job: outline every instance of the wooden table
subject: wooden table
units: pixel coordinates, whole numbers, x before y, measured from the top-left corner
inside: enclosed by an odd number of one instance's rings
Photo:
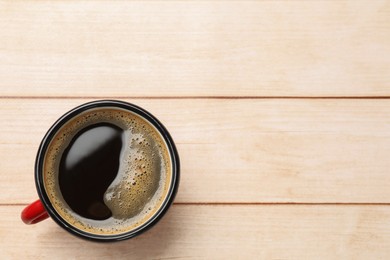
[[[0,259],[78,258],[187,259],[390,259],[390,1],[384,1],[91,1],[0,1],[0,191]],[[174,205],[164,219],[153,229],[135,239],[113,244],[101,244],[84,241],[70,235],[50,220],[34,226],[25,226],[18,215],[24,206],[37,198],[33,177],[35,155],[42,137],[54,121],[66,111],[86,101],[107,98],[121,99],[142,106],[162,120],[176,141],[182,162],[181,186]]]

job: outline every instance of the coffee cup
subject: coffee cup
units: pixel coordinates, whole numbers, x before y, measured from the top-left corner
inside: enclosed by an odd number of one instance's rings
[[[25,208],[20,216],[26,224],[35,224],[49,217],[67,231],[82,238],[97,241],[118,241],[131,238],[147,230],[159,221],[173,202],[179,183],[180,167],[178,153],[172,138],[166,129],[152,114],[137,106],[126,102],[114,100],[99,100],[80,105],[65,114],[53,124],[44,137],[38,150],[35,166],[35,182],[39,199]]]

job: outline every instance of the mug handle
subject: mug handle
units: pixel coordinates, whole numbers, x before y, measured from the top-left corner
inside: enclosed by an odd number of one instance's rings
[[[49,216],[42,203],[39,199],[29,205],[23,210],[21,214],[21,218],[24,223],[29,225],[37,223],[49,217]]]

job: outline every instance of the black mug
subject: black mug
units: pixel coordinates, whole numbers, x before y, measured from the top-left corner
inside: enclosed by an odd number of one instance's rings
[[[65,114],[54,123],[43,138],[37,154],[35,166],[35,182],[39,199],[25,208],[20,216],[27,225],[37,223],[49,217],[67,231],[79,237],[95,241],[118,241],[131,238],[147,230],[161,219],[172,203],[177,192],[179,183],[180,167],[178,152],[168,131],[154,116],[142,108],[126,102],[114,100],[99,100],[80,105]],[[99,184],[101,179],[105,182],[103,186]],[[95,181],[100,187],[95,190]],[[112,203],[110,208],[103,203]],[[106,172],[110,172],[110,177],[106,177]],[[99,198],[93,198],[95,192]],[[88,169],[93,169],[91,174]]]

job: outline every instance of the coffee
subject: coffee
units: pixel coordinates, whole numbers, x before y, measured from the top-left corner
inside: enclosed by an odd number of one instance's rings
[[[140,226],[149,220],[161,206],[167,196],[171,184],[172,174],[172,166],[166,142],[155,127],[139,115],[124,109],[113,107],[102,107],[89,109],[74,117],[66,123],[56,132],[47,148],[43,168],[43,179],[45,189],[51,203],[60,216],[71,225],[85,232],[100,235],[113,235],[125,233]]]

